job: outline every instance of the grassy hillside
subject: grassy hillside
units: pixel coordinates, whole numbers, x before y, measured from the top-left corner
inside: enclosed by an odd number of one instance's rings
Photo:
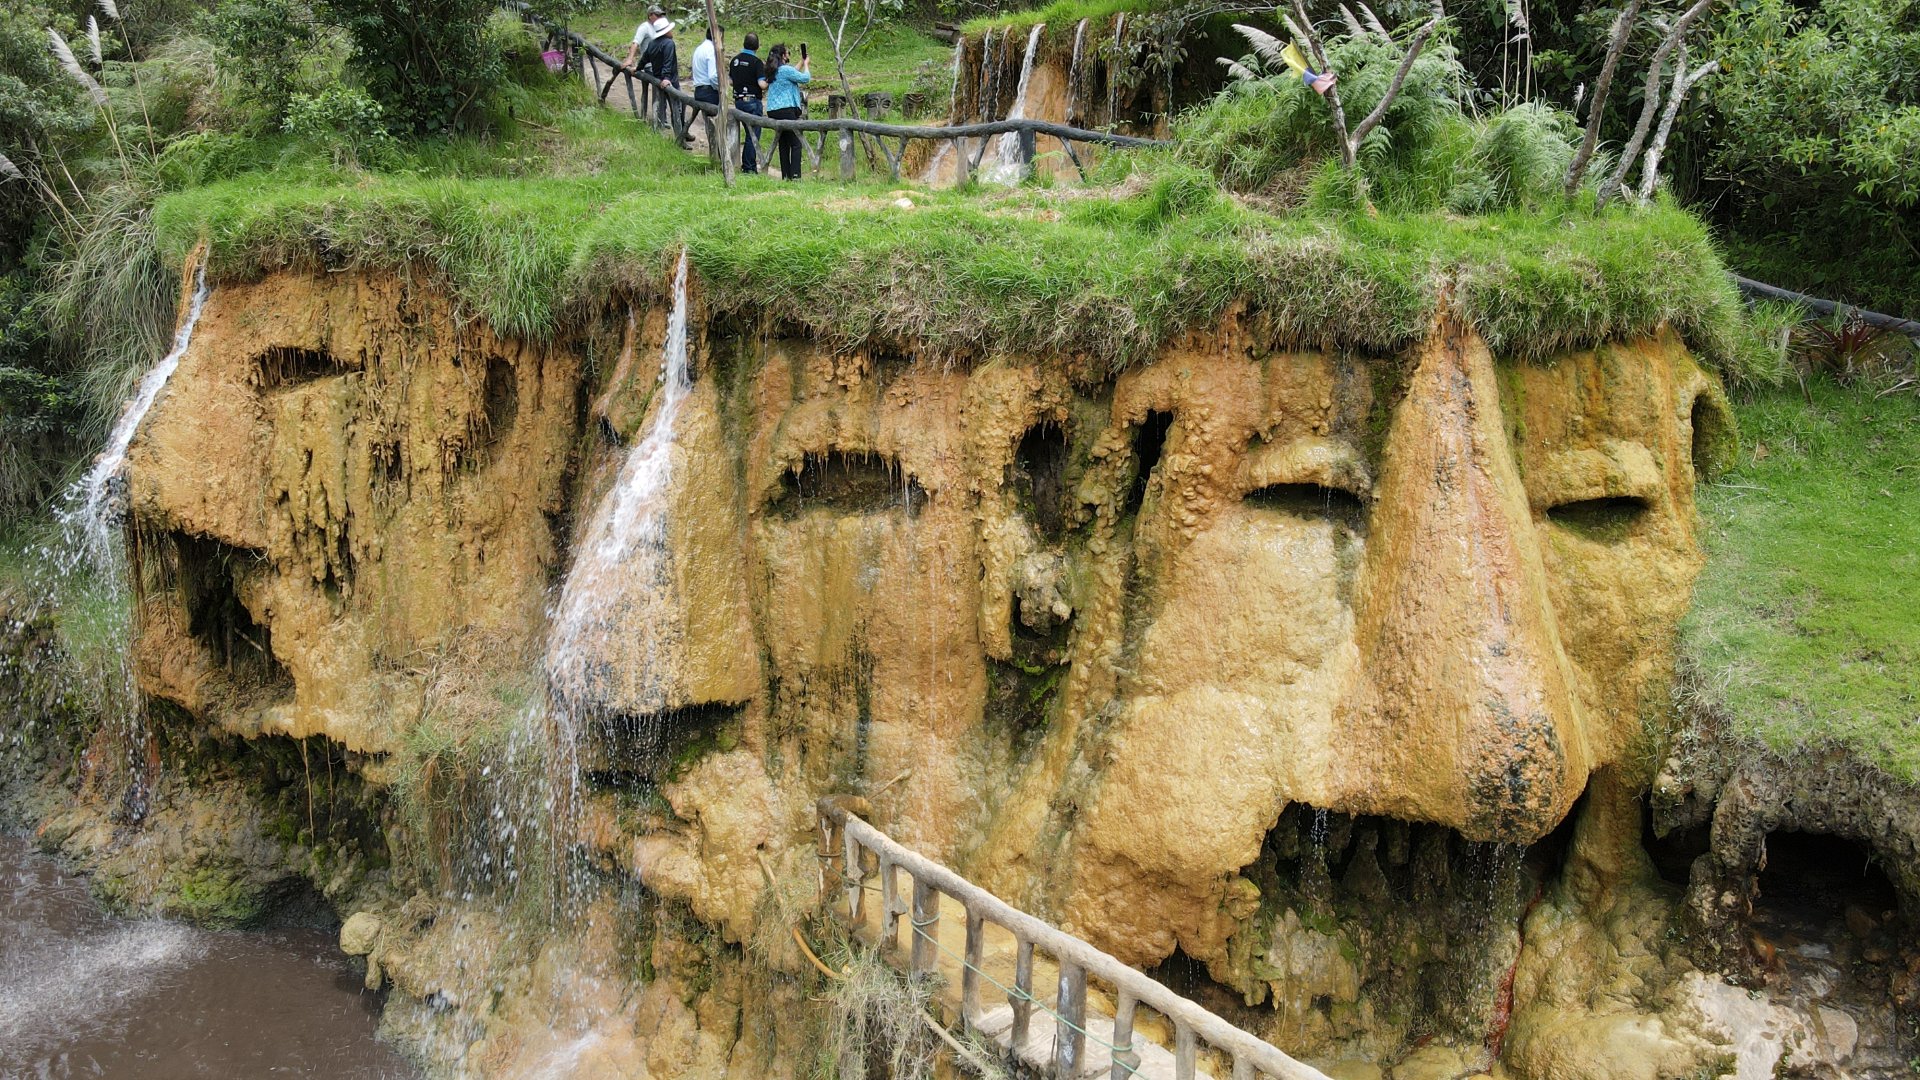
[[[1700,495],[1709,563],[1699,582],[1694,610],[1683,627],[1683,646],[1704,682],[1703,690],[1728,712],[1739,731],[1781,751],[1836,741],[1910,782],[1920,780],[1920,400],[1910,388],[1883,396],[1823,379],[1767,392],[1736,406],[1745,444],[1738,467]]]
[[[1503,352],[1530,356],[1673,323],[1711,363],[1739,367],[1742,313],[1707,233],[1690,215],[1667,204],[1595,213],[1566,205],[1544,212],[1361,212],[1334,204],[1272,213],[1226,195],[1208,172],[1152,154],[1111,157],[1105,184],[911,192],[815,179],[792,185],[755,177],[729,193],[709,166],[613,110],[598,108],[580,85],[545,74],[528,54],[498,108],[511,118],[491,140],[418,145],[377,170],[347,169],[267,140],[211,137],[178,149],[178,167],[202,181],[162,199],[153,218],[165,256],[177,262],[204,239],[215,277],[240,278],[280,266],[433,266],[471,308],[511,334],[549,335],[620,290],[642,298],[658,292],[673,254],[685,247],[717,307],[788,320],[843,344],[886,338],[945,353],[1022,350],[1088,354],[1115,366],[1137,361],[1180,330],[1209,322],[1236,301],[1253,306],[1283,340],[1320,347],[1396,351],[1426,330],[1443,294]]]

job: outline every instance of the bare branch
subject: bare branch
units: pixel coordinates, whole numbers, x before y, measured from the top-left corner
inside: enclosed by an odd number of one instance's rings
[[[1324,49],[1304,6],[1304,0],[1292,0],[1293,18],[1286,24],[1306,44],[1309,55],[1319,72],[1326,73],[1332,71]],[[1327,92],[1326,97],[1331,112],[1336,138],[1339,144],[1344,169],[1351,170],[1354,163],[1354,144],[1350,138],[1337,81]]]
[[[1597,194],[1598,205],[1604,207],[1618,191],[1625,177],[1644,145],[1660,100],[1660,85],[1669,57],[1698,19],[1711,7],[1713,0],[1697,0],[1674,23],[1651,58],[1644,93],[1643,106],[1632,135],[1622,152],[1614,170],[1602,184]]]
[[[1570,196],[1579,189],[1597,147],[1605,103],[1615,74],[1629,38],[1632,24],[1639,11],[1641,0],[1630,0],[1616,18],[1610,34],[1609,43],[1601,71],[1595,82],[1586,127],[1580,146],[1569,165],[1564,184],[1564,192]]]
[[[1642,177],[1638,193],[1639,200],[1644,203],[1651,198],[1657,179],[1659,163],[1681,104],[1696,84],[1720,69],[1717,60],[1711,60],[1688,73],[1686,48],[1683,42],[1677,55],[1674,83],[1669,92],[1667,103],[1654,137],[1647,150],[1642,163]]]
[[[1348,157],[1350,163],[1367,136],[1383,119],[1399,93],[1411,69],[1427,42],[1438,28],[1444,16],[1440,0],[1434,0],[1434,15],[1417,32],[1411,42],[1385,93],[1377,105],[1354,129],[1350,139],[1351,150]]]

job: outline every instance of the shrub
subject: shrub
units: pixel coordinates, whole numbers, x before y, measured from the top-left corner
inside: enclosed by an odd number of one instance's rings
[[[496,44],[487,32],[487,23],[496,5],[492,0],[425,0],[416,4],[393,0],[328,0],[325,10],[332,22],[344,29],[350,42],[349,68],[383,109],[388,126],[397,132],[430,135],[472,129],[485,96],[501,80],[503,64]]]
[[[223,69],[235,78],[241,96],[262,106],[269,124],[280,123],[293,96],[305,85],[302,76],[321,41],[321,28],[314,18],[311,5],[294,0],[227,0],[205,19],[204,32],[214,45]]]
[[[1454,210],[1469,213],[1512,207],[1535,209],[1559,199],[1560,180],[1573,156],[1577,130],[1573,116],[1540,103],[1524,103],[1494,115],[1478,126],[1471,151],[1457,167],[1450,204]]]
[[[364,91],[354,87],[333,86],[316,95],[295,94],[287,106],[284,127],[287,132],[327,151],[336,165],[376,165],[392,160],[398,152],[398,144],[388,129],[385,109]]]
[[[1712,118],[1699,150],[1715,183],[1704,195],[1719,202],[1718,216],[1733,228],[1732,248],[1750,274],[1867,306],[1904,313],[1920,309],[1920,261],[1913,245],[1920,240],[1920,27],[1920,0],[1829,0],[1813,8],[1783,0],[1749,0],[1728,13],[1718,26],[1711,49],[1725,69],[1709,83]]]

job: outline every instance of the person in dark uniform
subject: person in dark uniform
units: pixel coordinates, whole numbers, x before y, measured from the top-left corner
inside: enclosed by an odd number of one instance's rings
[[[747,33],[743,40],[743,49],[729,61],[728,76],[735,100],[735,107],[739,112],[764,117],[765,64],[757,54],[759,43],[757,34]],[[741,122],[742,151],[741,168],[745,173],[758,172],[760,129]]]

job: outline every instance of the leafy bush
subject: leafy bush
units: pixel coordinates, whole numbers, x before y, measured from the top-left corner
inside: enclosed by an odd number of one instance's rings
[[[1469,213],[1507,207],[1539,208],[1559,198],[1560,180],[1570,163],[1578,133],[1573,116],[1549,106],[1529,101],[1496,114],[1478,126],[1471,151],[1459,165],[1450,202],[1453,209]]]
[[[1883,309],[1920,311],[1920,115],[1920,0],[1828,0],[1814,9],[1784,0],[1750,0],[1729,13],[1719,25],[1711,49],[1726,69],[1710,83],[1713,120],[1702,148],[1709,176],[1727,178],[1703,194],[1721,199],[1721,219],[1734,228],[1734,249],[1755,275]]]
[[[284,128],[288,133],[323,148],[337,165],[376,165],[392,160],[398,152],[398,144],[388,130],[385,110],[364,91],[354,87],[333,86],[316,95],[295,94],[287,105]]]
[[[1338,153],[1328,104],[1286,69],[1236,81],[1212,101],[1184,117],[1178,127],[1179,157],[1211,170],[1231,189],[1268,193],[1287,186],[1306,191],[1308,204],[1328,210],[1356,209],[1369,202],[1398,211],[1416,212],[1446,208],[1470,214],[1512,208],[1539,209],[1559,202],[1559,181],[1572,155],[1577,132],[1572,116],[1542,104],[1525,103],[1479,120],[1468,115],[1470,83],[1451,44],[1441,42],[1422,52],[1381,125],[1370,132],[1356,159],[1364,180],[1318,166]],[[1335,39],[1326,46],[1339,80],[1348,121],[1355,124],[1378,104],[1400,60],[1398,48],[1375,37]],[[1240,62],[1244,74],[1260,65],[1255,57]]]
[[[240,95],[262,106],[270,125],[282,121],[292,97],[303,87],[307,61],[321,44],[322,27],[314,20],[312,5],[296,0],[227,0],[204,20],[204,32],[214,45],[223,69],[237,80]]]
[[[324,9],[330,20],[345,31],[350,41],[349,69],[383,108],[388,125],[397,132],[430,135],[471,129],[486,94],[501,80],[503,65],[497,44],[487,32],[488,19],[497,5],[491,0],[424,0],[410,4],[401,0],[328,0]]]

